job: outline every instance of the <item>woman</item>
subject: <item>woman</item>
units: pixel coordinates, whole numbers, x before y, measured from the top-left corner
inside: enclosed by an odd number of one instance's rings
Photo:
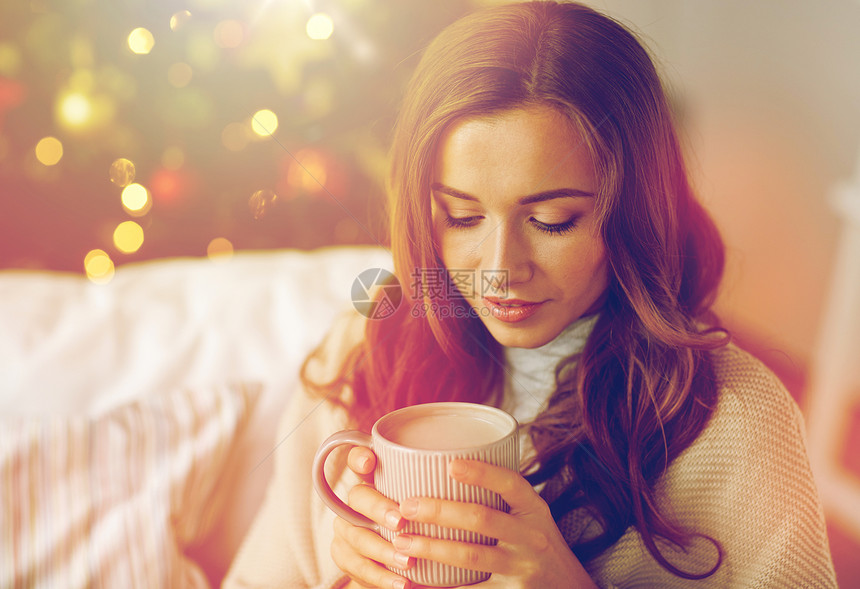
[[[490,8],[454,23],[430,44],[409,86],[393,139],[389,181],[392,251],[407,304],[383,320],[347,319],[305,367],[304,384],[282,424],[278,464],[268,498],[232,569],[226,586],[407,587],[399,572],[421,557],[492,572],[486,587],[688,586],[835,587],[823,518],[806,457],[800,414],[781,384],[761,364],[732,345],[710,311],[722,272],[723,248],[715,226],[691,192],[667,101],[651,60],[633,36],[616,22],[576,3],[535,2]],[[392,545],[372,532],[336,519],[314,498],[308,474],[313,451],[328,434],[348,426],[366,429],[381,415],[400,406],[440,400],[460,400],[501,405],[525,424],[527,448],[521,474],[466,461],[454,462],[451,477],[502,493],[512,512],[477,511],[470,505],[416,498],[395,505],[366,484],[376,462],[370,450],[355,448],[328,473],[352,506],[380,524],[399,530],[407,519],[471,529],[500,539],[495,547],[476,547],[402,535]]]

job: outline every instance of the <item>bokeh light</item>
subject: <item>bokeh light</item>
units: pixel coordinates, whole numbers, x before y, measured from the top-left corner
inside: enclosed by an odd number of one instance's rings
[[[35,148],[35,155],[39,162],[46,166],[53,166],[59,162],[63,155],[63,145],[56,137],[49,136],[41,139],[37,144]]]
[[[223,20],[216,25],[213,34],[214,41],[220,48],[229,49],[239,47],[242,43],[244,36],[244,30],[243,26],[239,21],[233,20]]]
[[[309,38],[315,40],[324,40],[329,38],[332,34],[334,29],[334,25],[331,17],[324,13],[316,13],[309,18],[306,25],[306,32]]]
[[[127,254],[133,253],[138,251],[142,245],[144,240],[144,232],[142,227],[137,223],[133,221],[124,221],[117,226],[113,234],[113,242],[118,251]]]
[[[97,284],[104,284],[110,282],[114,275],[115,271],[114,264],[109,255],[104,251],[100,249],[94,249],[87,253],[84,260],[84,268],[88,279]]]
[[[149,188],[153,201],[160,204],[171,205],[188,198],[192,190],[193,178],[186,170],[177,169],[159,168],[151,176],[147,184]]]
[[[253,193],[249,200],[249,208],[254,219],[258,220],[264,217],[274,205],[277,200],[277,196],[272,190],[266,189],[262,189]]]
[[[154,46],[155,42],[153,35],[147,28],[139,27],[131,31],[128,36],[127,41],[128,47],[133,53],[141,55],[149,54]]]
[[[124,209],[131,215],[137,217],[142,216],[149,212],[152,202],[149,192],[145,187],[137,183],[132,183],[124,188],[121,195],[121,199]]]
[[[71,127],[82,127],[86,125],[91,121],[93,114],[93,108],[90,99],[82,93],[78,92],[70,92],[60,97],[58,104],[58,112],[60,121]]]
[[[214,260],[219,259],[224,259],[232,257],[234,250],[233,244],[228,239],[221,237],[217,237],[210,241],[207,247],[207,255],[209,258]]]
[[[193,0],[140,10],[104,11],[110,2],[25,0],[5,2],[0,9],[0,165],[5,171],[0,193],[0,267],[37,266],[44,269],[82,272],[85,252],[97,247],[106,251],[118,267],[127,261],[204,254],[213,237],[228,237],[238,248],[315,247],[348,242],[349,227],[335,228],[346,207],[363,223],[377,215],[381,175],[364,164],[375,154],[385,154],[389,116],[406,81],[406,68],[394,66],[419,49],[421,35],[404,35],[398,24],[409,13],[425,32],[440,28],[457,12],[454,0],[443,19],[436,8],[404,8],[401,3],[375,5],[369,14],[366,0],[347,0],[329,5],[315,1],[246,3],[227,0]],[[135,221],[143,230],[146,240],[136,253],[122,254],[112,239],[116,228],[123,221]],[[366,63],[355,56],[361,41],[378,49],[378,62]],[[304,147],[320,152],[299,154],[311,175],[292,159]],[[314,174],[336,198],[327,198]],[[4,198],[7,192],[36,198]],[[61,143],[39,141],[50,136]],[[370,241],[363,233],[356,241]]]
[[[111,165],[109,171],[109,176],[112,183],[120,187],[125,188],[134,181],[136,173],[135,166],[133,162],[125,158],[117,158]]]
[[[191,20],[192,14],[189,10],[183,10],[173,14],[170,19],[169,24],[171,30],[175,32],[179,30],[187,24]]]
[[[278,126],[278,118],[275,113],[268,109],[260,109],[252,117],[251,124],[252,130],[258,135],[262,137],[267,137],[273,134],[276,130]]]
[[[314,193],[323,192],[328,178],[328,166],[325,155],[315,149],[307,148],[298,151],[290,162],[287,174],[287,183],[292,189]]]
[[[172,64],[168,69],[167,77],[170,84],[177,88],[181,88],[187,86],[191,81],[193,77],[193,70],[189,64],[182,62]]]
[[[55,112],[56,122],[70,132],[91,134],[108,126],[112,121],[116,110],[117,104],[113,96],[103,92],[92,92],[80,89],[94,85],[92,74],[89,70],[78,70],[68,79],[69,85],[57,94],[55,105]],[[71,86],[76,84],[78,88]]]

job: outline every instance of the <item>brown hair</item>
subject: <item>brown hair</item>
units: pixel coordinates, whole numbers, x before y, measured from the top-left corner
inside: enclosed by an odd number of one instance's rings
[[[682,578],[704,578],[718,569],[723,555],[718,543],[715,567],[705,572],[684,572],[667,561],[654,541],[658,536],[684,547],[696,533],[682,529],[659,513],[655,485],[673,459],[698,437],[716,406],[717,388],[709,352],[729,340],[710,311],[723,269],[723,246],[714,224],[691,191],[667,98],[650,57],[633,35],[614,20],[576,3],[533,2],[498,6],[472,14],[450,25],[429,45],[408,87],[395,129],[388,186],[392,247],[396,274],[405,291],[405,303],[391,318],[367,323],[364,341],[353,350],[334,382],[306,384],[330,395],[347,387],[353,394],[339,397],[358,426],[368,428],[379,415],[402,406],[439,400],[462,400],[496,404],[502,391],[503,350],[475,316],[445,317],[435,311],[445,307],[433,289],[424,289],[416,269],[444,268],[432,241],[430,194],[436,145],[445,130],[456,120],[487,115],[530,104],[550,104],[564,113],[585,133],[600,184],[595,205],[609,265],[609,285],[597,321],[581,353],[562,362],[556,370],[556,388],[545,411],[529,427],[537,455],[525,471],[533,484],[563,476],[565,490],[549,504],[557,522],[573,509],[587,507],[603,528],[597,537],[570,545],[584,563],[616,542],[632,524],[639,532],[650,553],[663,567]]]

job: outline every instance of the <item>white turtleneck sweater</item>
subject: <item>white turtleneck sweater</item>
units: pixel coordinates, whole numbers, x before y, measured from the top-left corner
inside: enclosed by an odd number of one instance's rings
[[[544,409],[555,388],[555,371],[558,364],[564,359],[581,351],[597,319],[596,314],[572,323],[550,342],[537,348],[522,348],[504,347],[505,364],[503,368],[505,375],[504,381],[505,390],[502,407],[514,416],[520,424],[528,424]],[[522,464],[530,457],[533,450],[527,428],[523,426],[520,430],[520,455]],[[535,488],[539,491],[544,485]]]
[[[803,424],[799,409],[778,380],[761,363],[732,345],[713,354],[720,391],[719,405],[704,431],[672,464],[658,485],[663,512],[690,530],[718,540],[723,548],[723,563],[715,574],[701,581],[689,581],[670,574],[650,556],[637,531],[631,527],[620,540],[585,566],[599,587],[659,587],[669,589],[689,587],[836,588],[823,516],[806,453]],[[348,581],[330,558],[334,514],[323,505],[312,488],[310,470],[315,450],[328,435],[347,426],[343,411],[300,390],[295,392],[279,426],[275,473],[264,503],[224,582],[224,589],[244,587],[339,588]],[[535,417],[554,389],[554,372],[559,360],[581,349],[597,317],[576,321],[551,342],[537,349],[506,348],[505,407],[523,422]],[[333,376],[349,349],[363,337],[364,319],[353,313],[336,327],[336,336],[328,339],[325,357],[311,369],[320,382]],[[687,553],[666,548],[663,555],[686,571],[710,570],[715,554],[709,542],[695,542]],[[342,498],[357,480],[345,466],[344,456],[333,454],[327,462],[327,477]],[[558,525],[567,539],[594,533],[594,523],[582,509],[564,518]]]
[[[521,424],[533,420],[544,407],[555,388],[555,370],[560,361],[581,351],[597,319],[596,314],[574,322],[564,329],[555,339],[538,348],[518,348],[506,347],[504,351],[506,364],[505,369],[505,401],[504,406]]]

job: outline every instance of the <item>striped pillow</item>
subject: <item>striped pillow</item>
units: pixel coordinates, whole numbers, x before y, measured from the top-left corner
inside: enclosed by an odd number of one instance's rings
[[[0,587],[209,587],[199,567],[182,554],[183,548],[201,539],[211,526],[223,502],[219,479],[230,452],[231,444],[244,425],[258,391],[239,385],[205,390],[187,390],[158,395],[119,407],[99,417],[69,416],[22,420],[4,425],[0,431]]]

